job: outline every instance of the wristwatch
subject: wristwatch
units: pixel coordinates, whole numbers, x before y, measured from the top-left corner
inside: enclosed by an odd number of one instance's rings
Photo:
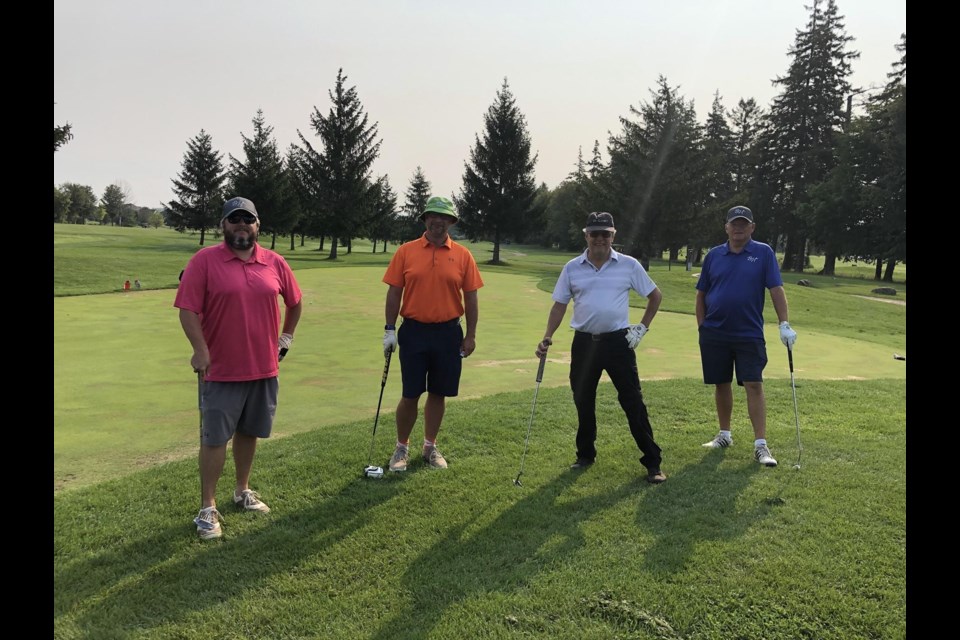
[[[396,329],[395,325],[390,324],[386,324],[384,329],[387,330],[394,330]]]

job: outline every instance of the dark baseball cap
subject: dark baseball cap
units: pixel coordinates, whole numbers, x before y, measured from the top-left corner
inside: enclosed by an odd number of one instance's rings
[[[748,207],[742,206],[735,206],[728,211],[727,214],[726,221],[729,222],[737,218],[744,218],[750,222],[754,222],[752,211]]]
[[[584,232],[597,231],[615,231],[614,222],[612,215],[606,212],[593,212],[589,214]]]
[[[253,202],[248,199],[240,197],[235,197],[228,200],[224,205],[221,221],[235,211],[242,210],[251,214],[259,220],[259,216]]]

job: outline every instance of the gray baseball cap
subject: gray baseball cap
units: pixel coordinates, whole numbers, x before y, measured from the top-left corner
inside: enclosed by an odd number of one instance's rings
[[[221,221],[235,211],[242,210],[251,214],[259,220],[259,216],[257,211],[253,202],[248,199],[240,197],[235,197],[228,200],[224,205]]]
[[[754,223],[752,211],[748,207],[742,206],[737,206],[730,209],[727,213],[726,221],[729,222],[737,218],[743,218]]]

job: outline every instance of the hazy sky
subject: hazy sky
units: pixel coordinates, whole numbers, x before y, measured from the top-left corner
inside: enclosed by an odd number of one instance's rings
[[[74,182],[91,186],[99,197],[109,184],[120,183],[136,205],[156,207],[172,199],[171,181],[180,170],[187,142],[204,129],[227,164],[230,154],[243,158],[241,133],[251,138],[255,113],[261,108],[283,155],[290,143],[299,143],[297,130],[319,147],[308,120],[315,107],[326,115],[338,69],[342,68],[383,140],[373,176],[387,174],[400,203],[417,166],[421,166],[436,195],[460,191],[465,159],[483,127],[483,117],[506,77],[526,122],[537,154],[536,180],[555,188],[575,167],[579,147],[588,159],[597,139],[605,155],[608,135],[621,132],[619,118],[649,100],[660,74],[689,101],[703,122],[717,91],[728,111],[742,98],[754,98],[765,109],[778,92],[771,80],[786,73],[797,29],[805,29],[812,0],[448,0],[164,0],[160,2],[121,0],[54,0],[54,126],[70,122],[75,137],[54,154],[54,185]],[[861,52],[851,79],[855,87],[881,86],[899,56],[894,47],[906,29],[906,0],[836,0],[854,50]]]

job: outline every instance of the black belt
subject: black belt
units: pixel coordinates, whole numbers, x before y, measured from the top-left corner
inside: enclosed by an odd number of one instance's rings
[[[626,336],[627,328],[605,333],[593,334],[577,330],[576,333],[585,336],[589,336],[594,341],[600,341]]]
[[[434,323],[427,323],[418,321],[411,318],[403,318],[403,322],[406,323],[408,322],[417,325],[428,327],[438,327],[460,325],[460,318],[458,317],[447,321]]]

